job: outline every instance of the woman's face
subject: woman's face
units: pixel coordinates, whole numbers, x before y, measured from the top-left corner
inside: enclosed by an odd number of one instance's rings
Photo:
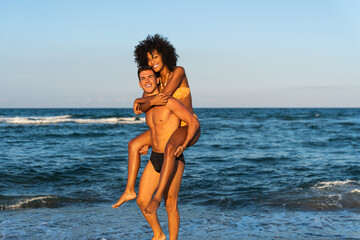
[[[160,72],[164,65],[163,63],[162,56],[157,50],[154,50],[152,53],[152,54],[148,52],[147,55],[148,59],[148,63],[149,67],[150,67],[156,72]]]

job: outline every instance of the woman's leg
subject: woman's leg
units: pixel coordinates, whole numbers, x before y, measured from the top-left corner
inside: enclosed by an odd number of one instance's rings
[[[164,156],[164,161],[162,167],[159,184],[156,192],[154,197],[145,211],[148,214],[154,214],[157,210],[160,204],[164,191],[167,186],[172,175],[173,175],[175,163],[175,156],[174,154],[179,146],[183,143],[186,137],[187,131],[187,126],[181,127],[176,130],[170,138],[166,146]],[[190,146],[194,144],[199,139],[200,135],[200,127],[195,135],[190,144]]]
[[[153,239],[165,239],[165,236],[161,228],[160,224],[158,220],[157,214],[147,215],[146,216],[143,212],[146,207],[149,203],[154,192],[155,192],[160,176],[160,174],[155,171],[153,167],[151,162],[149,161],[143,172],[140,182],[139,187],[139,192],[137,200],[137,203],[143,214],[145,218],[154,232],[154,236]]]
[[[140,165],[140,156],[139,152],[141,148],[145,145],[151,145],[151,139],[150,130],[146,131],[130,141],[128,144],[128,179],[126,188],[124,192],[116,204],[113,205],[113,208],[117,208],[123,204],[124,203],[128,201],[136,198],[135,186],[136,178],[137,177]]]
[[[164,192],[164,197],[166,209],[168,216],[169,234],[170,240],[177,239],[179,230],[180,219],[179,210],[178,212],[177,202],[180,189],[181,182],[184,170],[184,163],[180,161],[176,161],[174,170],[175,174],[173,177],[169,186]],[[150,215],[148,216],[152,216],[154,215]]]

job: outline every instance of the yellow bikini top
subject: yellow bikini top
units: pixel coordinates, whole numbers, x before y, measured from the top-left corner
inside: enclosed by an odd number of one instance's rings
[[[172,96],[177,99],[179,100],[183,99],[189,95],[190,94],[190,90],[189,87],[179,87],[174,93]],[[162,91],[163,91],[164,87],[166,86],[169,74],[170,73],[168,73],[164,84],[163,85],[160,79],[160,83],[159,90]]]
[[[172,96],[177,99],[180,100],[185,98],[186,97],[190,94],[190,90],[189,87],[179,87],[174,93]]]

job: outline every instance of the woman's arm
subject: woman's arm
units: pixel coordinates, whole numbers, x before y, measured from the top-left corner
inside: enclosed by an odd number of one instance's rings
[[[165,105],[169,96],[162,93],[152,96],[146,96],[145,93],[144,93],[142,98],[139,98],[134,101],[134,104],[133,109],[136,115],[138,115],[148,111],[152,106],[159,105]]]
[[[140,111],[142,112],[140,113],[145,113],[153,106],[151,102],[151,101],[154,97],[155,96],[150,96],[149,98],[148,96],[145,100],[145,98],[141,98],[146,101],[144,101],[140,103],[139,102],[138,109]]]
[[[164,88],[162,92],[163,93],[170,95],[170,96],[174,94],[174,93],[180,86],[185,76],[185,71],[183,67],[176,67],[171,78],[169,79],[167,84]]]
[[[133,110],[136,115],[142,114],[143,112],[138,108],[140,108],[140,104],[145,102],[149,100],[145,100],[147,99],[147,95],[144,91],[143,94],[141,98],[139,98],[135,99],[133,106]]]
[[[144,97],[144,93],[142,98],[136,99],[134,103],[134,111],[137,115],[148,111],[152,106],[159,105],[165,105],[167,102],[167,98],[170,96],[178,89],[182,82],[185,76],[185,71],[183,67],[176,67],[171,78],[169,79],[167,84],[164,88],[162,92],[162,93],[152,96],[148,97]]]

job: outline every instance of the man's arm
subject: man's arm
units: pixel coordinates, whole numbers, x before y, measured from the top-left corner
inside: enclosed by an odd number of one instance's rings
[[[200,125],[199,122],[185,106],[179,101],[172,97],[169,97],[167,105],[166,103],[166,107],[170,110],[181,120],[187,123],[188,123],[188,129],[186,137],[183,144],[182,145],[178,147],[178,151],[174,152],[177,156],[181,154],[188,145],[189,143],[194,137],[198,130]],[[179,148],[183,148],[181,149],[179,154]]]

